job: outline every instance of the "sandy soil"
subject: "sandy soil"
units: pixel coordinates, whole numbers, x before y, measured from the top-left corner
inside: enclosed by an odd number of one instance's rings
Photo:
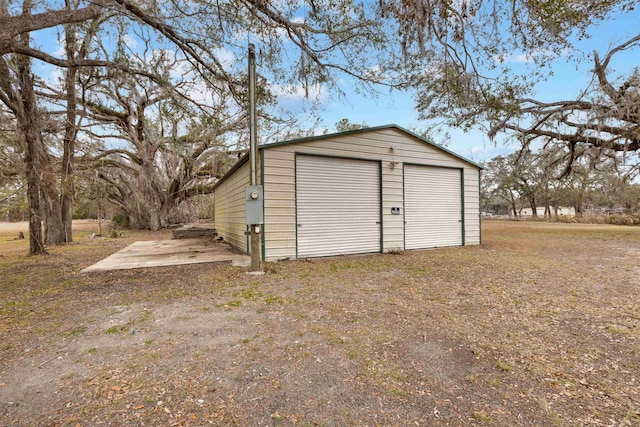
[[[640,425],[640,320],[639,228],[485,221],[483,246],[269,264],[266,275],[257,277],[226,265],[206,264],[79,275],[79,270],[134,240],[159,238],[153,233],[130,232],[124,239],[78,237],[73,245],[52,249],[47,257],[0,256],[0,425],[457,425],[622,425]]]

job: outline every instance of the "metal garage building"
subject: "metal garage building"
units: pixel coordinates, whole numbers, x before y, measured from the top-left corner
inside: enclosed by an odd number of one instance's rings
[[[301,258],[481,244],[479,194],[480,166],[422,138],[396,125],[388,125],[263,145],[259,147],[260,172],[257,179],[264,187],[263,259]],[[248,253],[248,244],[244,188],[249,184],[249,156],[244,155],[215,186],[215,223],[217,231],[229,244]]]

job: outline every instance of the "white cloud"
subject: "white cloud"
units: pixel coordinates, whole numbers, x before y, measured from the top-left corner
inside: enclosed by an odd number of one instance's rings
[[[217,59],[228,72],[231,69],[236,61],[236,56],[233,52],[223,47],[214,49],[213,53]]]
[[[211,106],[215,106],[221,104],[221,99],[218,94],[210,90],[206,84],[201,80],[195,82],[190,86],[188,90],[184,91],[184,94],[191,99],[203,105]]]
[[[120,38],[122,42],[128,46],[131,50],[135,50],[135,49],[138,45],[138,43],[136,39],[130,34],[122,34]]]
[[[57,47],[53,53],[53,55],[57,57],[61,57],[66,56],[66,51],[65,46],[66,44],[64,40],[58,40]]]
[[[383,71],[381,65],[377,64],[368,69],[365,73],[365,77],[375,82],[382,82],[390,80],[392,77],[391,75]]]
[[[570,50],[566,49],[562,51],[558,54],[548,49],[540,49],[542,50],[537,50],[530,53],[516,52],[509,54],[494,55],[493,60],[500,63],[518,63],[522,64],[535,62],[537,58],[542,57],[549,57],[557,59],[553,57],[565,57],[570,55]]]

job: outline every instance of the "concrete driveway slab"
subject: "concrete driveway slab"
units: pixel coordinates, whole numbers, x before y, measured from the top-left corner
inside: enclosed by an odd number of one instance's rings
[[[165,266],[185,264],[216,262],[232,262],[236,265],[247,267],[250,263],[250,257],[246,255],[235,252],[228,244],[210,239],[183,239],[177,240],[140,241],[136,242],[91,266],[82,270],[83,273],[90,272],[140,268]]]

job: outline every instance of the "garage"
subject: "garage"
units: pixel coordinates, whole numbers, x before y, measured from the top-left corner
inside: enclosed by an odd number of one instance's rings
[[[451,246],[476,245],[481,244],[480,209],[480,165],[396,125],[386,125],[332,134],[327,134],[260,145],[258,158],[259,170],[257,178],[263,189],[262,258],[267,261],[359,254],[381,253]],[[220,236],[241,251],[247,252],[248,245],[244,188],[249,185],[249,156],[245,155],[214,185],[214,222]]]
[[[297,154],[296,159],[297,247],[297,257],[312,257],[377,252],[381,252],[380,163],[375,161],[333,157],[323,157]]]
[[[463,235],[462,180],[462,169],[437,167],[409,164],[405,164],[404,173],[405,209],[405,249],[419,249],[463,245]]]

